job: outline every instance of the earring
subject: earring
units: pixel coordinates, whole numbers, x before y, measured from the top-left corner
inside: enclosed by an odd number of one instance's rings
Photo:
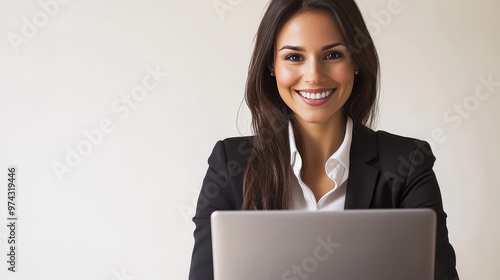
[[[271,76],[275,76],[275,75],[274,71],[271,71]]]
[[[356,69],[354,73],[356,74],[354,75],[358,75],[359,73],[359,69]]]

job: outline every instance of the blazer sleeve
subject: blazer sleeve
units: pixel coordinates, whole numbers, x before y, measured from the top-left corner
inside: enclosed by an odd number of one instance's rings
[[[456,268],[456,258],[454,250],[449,241],[446,223],[447,214],[444,212],[441,195],[436,176],[432,168],[435,162],[435,158],[428,143],[424,141],[418,141],[412,156],[408,169],[408,173],[404,187],[400,194],[400,207],[405,208],[430,208],[434,210],[437,216],[436,248],[435,275],[435,280],[459,280]]]
[[[225,145],[223,141],[218,141],[215,146],[208,160],[209,166],[205,177],[203,181],[197,204],[196,212],[193,221],[195,223],[194,238],[194,244],[189,275],[189,280],[211,280],[214,278],[213,273],[211,230],[210,217],[213,212],[217,210],[234,210],[236,207],[234,201],[228,193],[230,185]]]

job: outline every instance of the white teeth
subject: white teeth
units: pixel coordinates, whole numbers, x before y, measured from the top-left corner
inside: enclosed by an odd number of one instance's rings
[[[306,98],[311,99],[320,99],[328,97],[333,91],[334,90],[330,90],[320,93],[311,93],[303,91],[299,91],[300,95]]]

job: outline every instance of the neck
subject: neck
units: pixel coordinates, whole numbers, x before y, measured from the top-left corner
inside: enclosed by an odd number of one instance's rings
[[[302,146],[300,153],[303,160],[303,168],[319,168],[323,169],[326,162],[333,153],[338,150],[344,139],[346,128],[347,117],[342,113],[340,112],[333,116],[329,121],[322,123],[309,123],[297,118],[297,122],[300,129]]]

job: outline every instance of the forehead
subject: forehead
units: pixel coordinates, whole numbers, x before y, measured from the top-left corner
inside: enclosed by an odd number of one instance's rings
[[[289,19],[278,33],[275,44],[277,49],[284,45],[290,45],[303,46],[308,50],[307,46],[313,47],[318,46],[322,47],[322,46],[336,42],[344,42],[344,38],[339,26],[332,15],[325,11],[316,11],[314,12],[301,12]]]

